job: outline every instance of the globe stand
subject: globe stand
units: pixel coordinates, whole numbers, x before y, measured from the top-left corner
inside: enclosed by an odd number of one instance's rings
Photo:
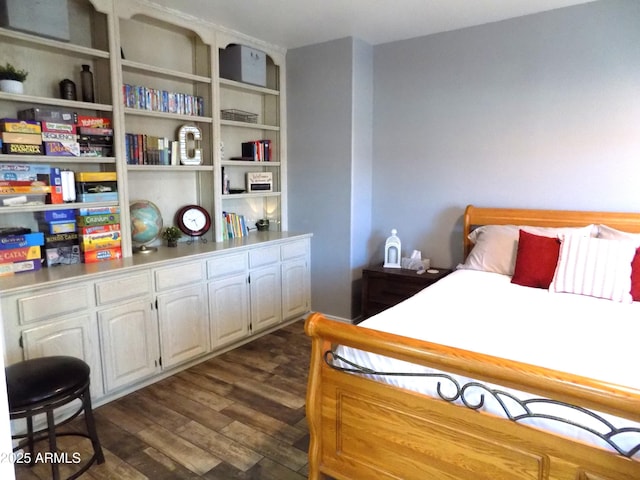
[[[159,249],[157,247],[153,247],[145,245],[141,245],[141,246],[133,248],[133,254],[137,253],[146,254],[154,252],[155,252]]]
[[[191,236],[190,237],[185,243],[188,245],[190,245],[195,243],[198,241],[200,241],[202,243],[207,243],[207,239],[203,237]]]

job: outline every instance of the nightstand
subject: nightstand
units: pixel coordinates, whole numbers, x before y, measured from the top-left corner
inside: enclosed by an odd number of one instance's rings
[[[429,273],[417,274],[416,271],[406,269],[386,268],[379,266],[364,268],[362,276],[362,315],[364,320],[369,317],[399,303],[449,274],[453,270],[434,267],[439,273]]]

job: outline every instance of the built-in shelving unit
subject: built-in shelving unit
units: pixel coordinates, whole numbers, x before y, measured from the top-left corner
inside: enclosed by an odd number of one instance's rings
[[[254,39],[222,29],[142,0],[74,0],[69,2],[71,41],[65,42],[0,27],[0,53],[11,63],[30,72],[24,95],[0,93],[0,116],[15,117],[18,110],[37,106],[57,108],[111,118],[114,130],[114,156],[98,158],[2,155],[0,162],[47,163],[63,169],[118,172],[118,202],[102,202],[98,205],[120,205],[123,255],[133,255],[128,207],[132,201],[144,199],[155,203],[160,209],[165,225],[173,225],[175,213],[186,204],[198,204],[210,212],[213,227],[204,238],[210,241],[223,241],[223,211],[244,215],[250,228],[260,218],[270,219],[270,229],[276,231],[286,230],[286,166],[284,109],[284,51]],[[178,129],[184,125],[196,125],[202,133],[201,143],[202,161],[200,165],[182,165],[174,160],[170,165],[131,164],[127,159],[126,134],[158,136],[176,141]],[[123,98],[125,84],[203,97],[204,113],[193,115],[127,107]],[[259,86],[219,76],[219,51],[232,44],[248,46],[266,53],[266,86]],[[80,68],[82,64],[91,64],[96,86],[96,103],[59,99],[58,83],[65,77],[75,81],[80,96]],[[65,204],[0,208],[0,225],[18,224],[37,229],[34,212],[60,208],[76,208],[87,204]],[[273,191],[223,194],[223,170],[235,191],[246,189],[246,173],[251,172],[271,172],[273,180]],[[270,162],[238,161],[230,158],[241,156],[241,142],[268,138],[272,143],[272,158]],[[256,123],[222,119],[223,109],[245,110],[257,114]]]

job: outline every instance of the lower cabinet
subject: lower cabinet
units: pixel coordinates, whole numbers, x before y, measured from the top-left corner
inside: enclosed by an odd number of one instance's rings
[[[83,314],[60,320],[52,319],[46,323],[24,329],[22,333],[22,346],[25,360],[46,356],[67,355],[83,359],[91,368],[91,392],[93,397],[101,396],[103,392],[101,378],[101,367],[97,329],[93,314]]]
[[[217,279],[209,283],[209,297],[212,343],[214,348],[238,341],[250,334],[249,301],[247,275],[243,274]]]
[[[309,267],[307,257],[286,261],[282,265],[282,313],[283,321],[300,316],[308,312],[310,308],[309,304],[310,300]]]
[[[307,313],[310,307],[309,290],[309,237],[301,236],[252,245],[248,247],[215,250],[208,254],[109,270],[97,275],[69,278],[53,285],[0,291],[5,347],[6,365],[25,359],[57,355],[70,355],[83,359],[91,367],[91,392],[94,400],[126,391],[165,372],[247,338],[251,335]]]
[[[130,385],[160,372],[159,355],[158,326],[150,301],[145,299],[106,309],[98,312],[98,322],[102,359],[105,393],[110,393],[128,385]]]
[[[207,292],[204,284],[196,284],[196,285],[176,290],[157,296],[157,310],[159,325],[162,366],[166,368],[174,366],[204,354],[210,350],[209,335],[209,326]]]
[[[273,326],[282,321],[281,308],[281,286],[280,265],[275,265],[250,271],[250,307],[252,332],[257,332],[263,329]]]

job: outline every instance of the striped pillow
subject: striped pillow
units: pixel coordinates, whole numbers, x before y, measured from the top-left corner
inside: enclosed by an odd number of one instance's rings
[[[631,303],[631,264],[635,255],[636,247],[633,242],[622,240],[611,240],[570,235],[562,235],[559,258],[553,280],[549,288],[551,292],[563,292],[603,298],[626,303]]]

